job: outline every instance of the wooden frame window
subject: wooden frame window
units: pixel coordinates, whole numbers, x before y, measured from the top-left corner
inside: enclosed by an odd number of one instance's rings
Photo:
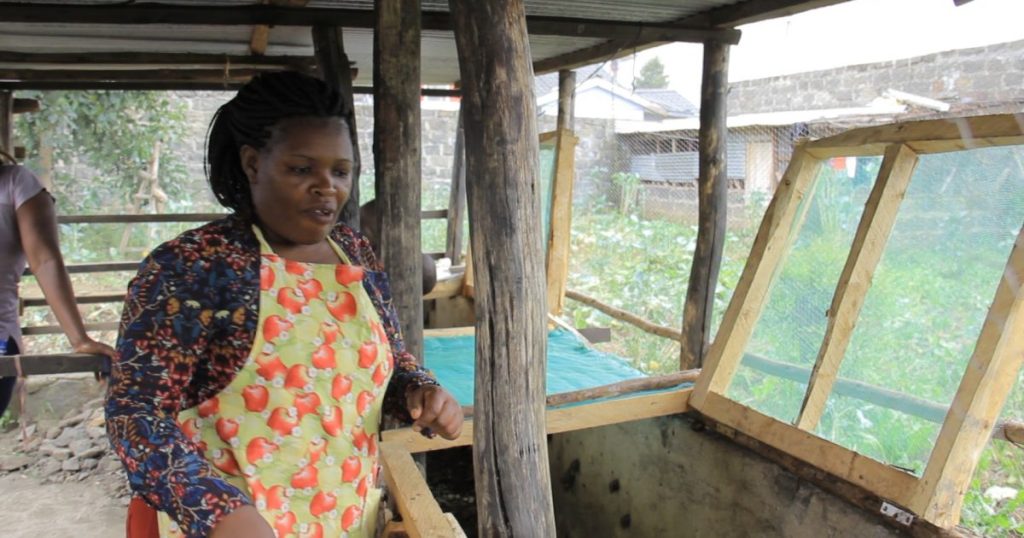
[[[1024,144],[1024,120],[1020,116],[1004,115],[929,121],[860,129],[798,146],[762,222],[744,270],[690,400],[690,405],[706,416],[869,491],[940,527],[958,524],[962,500],[980,456],[1024,359],[1024,227],[1018,231],[968,362],[923,472],[920,477],[824,439],[812,433],[834,388],[852,334],[920,155]],[[807,201],[812,197],[823,163],[837,157],[883,156],[826,315],[825,330],[798,417],[790,424],[726,397],[777,277],[804,222]]]

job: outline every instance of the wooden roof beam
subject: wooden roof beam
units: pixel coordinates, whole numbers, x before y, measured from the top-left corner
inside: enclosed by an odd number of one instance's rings
[[[269,5],[237,6],[201,6],[156,4],[76,5],[0,3],[0,19],[9,22],[79,24],[249,25],[308,26],[321,25],[372,29],[374,25],[373,11],[367,10],[297,7]],[[657,41],[701,42],[711,38],[732,44],[738,43],[739,33],[734,30],[709,28],[704,25],[691,26],[679,23],[644,23],[558,17],[527,17],[528,34],[539,35]],[[421,17],[423,30],[451,31],[451,14],[442,12],[424,12]]]
[[[222,69],[226,66],[269,66],[282,68],[305,69],[315,69],[316,59],[312,56],[283,55],[277,56],[209,54],[195,53],[108,52],[83,52],[39,53],[0,51],[0,64],[63,65],[78,67],[90,65],[121,66],[137,66],[148,65],[159,66],[196,67],[207,66]]]

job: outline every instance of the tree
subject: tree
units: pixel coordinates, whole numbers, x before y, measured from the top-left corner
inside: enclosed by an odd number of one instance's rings
[[[664,66],[657,56],[648,61],[641,67],[640,74],[634,81],[635,88],[648,88],[663,89],[668,87],[669,80],[667,75],[664,72]]]

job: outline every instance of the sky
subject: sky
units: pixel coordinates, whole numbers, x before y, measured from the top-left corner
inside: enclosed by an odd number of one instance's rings
[[[957,8],[951,0],[853,0],[846,3],[788,17],[741,26],[742,37],[738,45],[731,47],[729,80],[737,81],[924,55],[942,51],[1024,39],[1024,0],[975,0]],[[619,82],[629,86],[630,73],[637,72],[642,64],[657,54],[665,66],[671,87],[698,104],[701,67],[701,46],[697,44],[672,44],[637,53],[635,63],[630,56],[619,61]]]

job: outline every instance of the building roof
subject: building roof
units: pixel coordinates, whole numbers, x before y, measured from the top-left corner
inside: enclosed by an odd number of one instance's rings
[[[673,117],[693,117],[699,115],[699,109],[681,94],[674,90],[668,89],[655,89],[639,88],[634,91],[637,95],[655,103],[661,106]]]
[[[373,1],[365,0],[310,0],[305,7],[283,7],[255,0],[171,0],[159,3],[127,3],[120,0],[75,0],[58,4],[52,0],[26,0],[0,3],[0,81],[23,81],[7,87],[30,87],[29,82],[81,80],[152,80],[204,82],[213,85],[247,77],[247,71],[282,67],[269,64],[282,56],[313,57],[311,25],[343,26],[346,52],[359,69],[355,84],[367,86],[372,82]],[[849,0],[630,0],[524,0],[534,72],[543,73],[600,62],[668,41],[738,40],[736,25],[785,15]],[[422,0],[422,83],[427,84],[453,84],[460,78],[448,0]],[[270,24],[265,56],[252,55],[250,46],[257,26]],[[227,55],[233,60],[212,64],[212,57]],[[95,59],[98,52],[122,55]]]

